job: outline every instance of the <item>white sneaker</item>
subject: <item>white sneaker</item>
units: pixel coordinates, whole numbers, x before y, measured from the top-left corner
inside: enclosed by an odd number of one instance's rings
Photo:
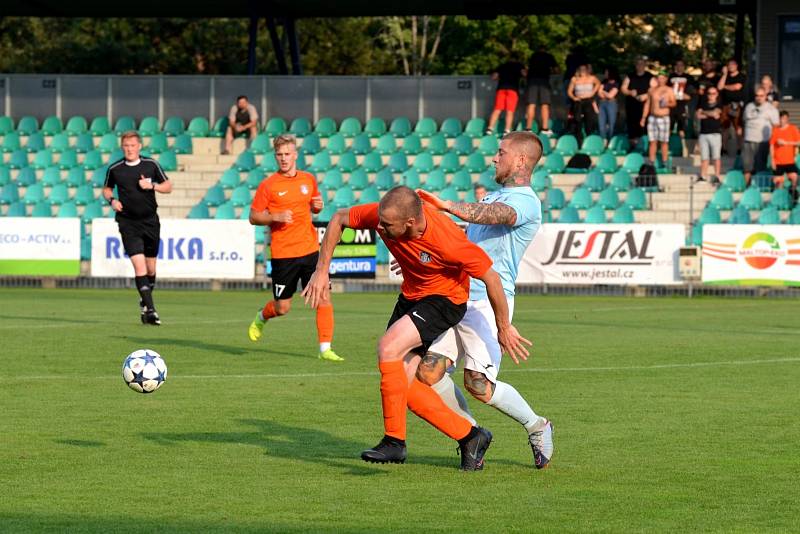
[[[553,454],[554,449],[553,440],[553,427],[550,421],[546,420],[545,424],[540,430],[529,433],[529,442],[531,446],[534,458],[534,464],[537,469],[545,468],[548,466]]]

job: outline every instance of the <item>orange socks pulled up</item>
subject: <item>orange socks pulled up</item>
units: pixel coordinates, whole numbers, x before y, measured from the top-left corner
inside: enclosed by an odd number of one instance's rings
[[[441,398],[430,386],[426,385],[415,378],[412,382],[407,394],[407,400],[408,408],[415,414],[449,437],[455,440],[461,440],[470,433],[472,425],[469,421],[452,410],[443,402]]]
[[[272,318],[277,316],[275,309],[275,301],[270,301],[262,308],[261,313],[262,319],[266,321]]]
[[[379,362],[379,367],[381,374],[380,390],[381,392],[385,434],[400,440],[406,440],[406,412],[408,385],[407,378],[402,360],[386,362]]]
[[[316,323],[318,334],[318,341],[321,343],[329,343],[332,341],[334,328],[334,321],[333,306],[329,304],[324,306],[320,306],[316,311]]]

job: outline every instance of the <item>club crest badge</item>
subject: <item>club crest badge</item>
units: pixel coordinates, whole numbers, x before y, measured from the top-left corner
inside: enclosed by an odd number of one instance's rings
[[[305,195],[309,194],[309,192],[308,188],[304,183],[300,188],[302,194]]]
[[[420,254],[420,261],[423,263],[429,263],[431,262],[431,258],[429,254],[427,252],[421,251]]]

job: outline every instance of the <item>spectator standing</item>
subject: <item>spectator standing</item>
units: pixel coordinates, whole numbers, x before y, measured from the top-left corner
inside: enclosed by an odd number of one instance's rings
[[[589,63],[589,59],[584,47],[575,45],[565,59],[565,70],[563,80],[563,92],[565,100],[565,104],[569,107],[571,105],[571,101],[567,94],[567,89],[572,78],[580,65]]]
[[[727,66],[723,66],[721,76],[717,86],[720,91],[723,105],[723,117],[722,121],[723,135],[723,146],[727,146],[727,142],[729,134],[729,130],[732,126],[736,132],[737,145],[737,149],[740,149],[740,141],[742,133],[742,115],[744,103],[746,95],[746,75],[739,70],[738,62],[734,59],[729,59]]]
[[[798,170],[796,160],[798,149],[800,145],[800,130],[789,121],[789,112],[781,111],[779,115],[779,125],[772,130],[770,141],[770,152],[775,170],[774,182],[777,187],[781,187],[784,181],[784,175],[790,179],[793,198],[797,199],[797,190]]]
[[[750,183],[751,175],[762,171],[766,169],[773,126],[777,125],[780,120],[777,109],[772,105],[766,102],[766,91],[760,87],[755,92],[755,101],[747,104],[744,110],[744,142],[742,150],[742,161],[746,183]]]
[[[770,75],[764,75],[761,79],[761,85],[764,89],[766,94],[766,101],[770,103],[777,108],[779,106],[780,98],[780,94],[779,90],[775,87],[772,79]]]
[[[527,72],[527,83],[526,98],[527,102],[526,117],[526,130],[532,130],[536,106],[539,105],[541,118],[541,127],[542,133],[551,134],[549,126],[550,109],[552,93],[550,85],[550,75],[556,73],[558,66],[553,55],[546,51],[544,46],[540,45],[536,52],[531,55]]]
[[[231,153],[234,137],[246,132],[251,140],[257,135],[257,129],[259,117],[256,107],[249,103],[247,96],[243,95],[237,97],[236,103],[230,109],[228,116],[228,127],[226,131],[224,155]]]
[[[599,102],[599,128],[600,134],[605,140],[610,140],[614,133],[618,108],[617,98],[619,93],[620,84],[619,75],[616,68],[612,67],[608,67],[605,71],[604,79],[598,92]]]
[[[523,64],[513,59],[501,65],[491,73],[491,77],[498,82],[495,99],[494,108],[490,118],[487,130],[487,134],[493,133],[501,112],[505,112],[505,125],[504,132],[507,133],[511,131],[513,124],[514,116],[519,98],[519,93],[520,81],[526,76],[526,70]]]
[[[716,88],[719,82],[720,77],[716,70],[716,67],[714,61],[707,59],[703,61],[702,73],[697,82],[698,95],[701,96],[705,95],[708,88],[712,86]]]
[[[696,86],[694,78],[686,72],[685,62],[680,58],[675,63],[673,72],[670,75],[668,83],[672,88],[675,96],[676,106],[672,108],[671,121],[680,137],[685,139],[690,115],[689,106],[696,92]]]
[[[629,140],[632,147],[635,147],[639,140],[645,132],[645,130],[641,121],[645,102],[648,98],[648,92],[651,87],[655,85],[655,81],[650,73],[646,71],[646,62],[642,57],[636,60],[634,72],[627,75],[623,81],[620,89],[622,94],[626,96],[625,103],[626,120]]]
[[[576,127],[576,137],[580,140],[584,134],[589,135],[597,131],[597,114],[595,108],[595,97],[601,86],[601,84],[597,77],[589,72],[589,66],[586,64],[581,64],[578,68],[575,74],[571,79],[567,91],[568,96],[572,102],[572,113]]]
[[[709,178],[707,173],[709,161],[713,159],[714,169],[714,174],[710,181],[717,184],[721,171],[721,148],[722,144],[721,129],[722,106],[719,97],[719,90],[714,86],[709,86],[703,99],[701,101],[696,112],[696,117],[700,122],[699,144],[701,156],[700,179],[705,179]]]
[[[672,88],[667,85],[668,76],[666,71],[659,71],[657,78],[657,85],[649,90],[644,105],[640,123],[641,128],[647,125],[647,131],[649,143],[649,159],[655,165],[657,147],[660,146],[663,164],[666,166],[669,160],[669,153],[670,119],[671,109],[675,107],[676,101]]]

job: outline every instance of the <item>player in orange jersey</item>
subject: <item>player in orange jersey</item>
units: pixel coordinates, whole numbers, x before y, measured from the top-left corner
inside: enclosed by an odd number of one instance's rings
[[[385,333],[379,341],[377,350],[381,380],[381,391],[385,433],[379,444],[361,454],[364,461],[403,463],[406,458],[406,407],[449,436],[459,441],[462,470],[480,470],[483,466],[483,457],[492,439],[491,433],[472,424],[449,408],[431,387],[414,378],[420,357],[439,336],[460,321],[465,314],[471,276],[484,281],[496,319],[499,344],[513,359],[526,359],[528,352],[524,345],[529,344],[510,323],[508,306],[499,276],[491,267],[493,262],[482,249],[468,240],[462,230],[434,207],[423,202],[413,190],[402,185],[389,191],[380,202],[339,210],[328,225],[316,270],[303,292],[307,303],[316,306],[328,300],[330,293],[328,271],[335,247],[344,227],[375,229],[401,266],[404,274],[401,292]]]
[[[272,140],[279,171],[260,183],[252,203],[249,218],[251,225],[269,226],[271,230],[271,250],[273,299],[260,309],[248,330],[249,339],[256,342],[261,338],[264,325],[269,319],[286,314],[291,310],[291,300],[299,281],[305,288],[318,262],[319,248],[317,232],[311,221],[311,213],[319,213],[323,208],[323,201],[314,176],[309,173],[298,170],[296,164],[298,155],[295,136],[281,135]],[[317,306],[316,319],[319,342],[319,359],[331,361],[344,361],[331,348],[334,325],[333,308],[328,294]]]

